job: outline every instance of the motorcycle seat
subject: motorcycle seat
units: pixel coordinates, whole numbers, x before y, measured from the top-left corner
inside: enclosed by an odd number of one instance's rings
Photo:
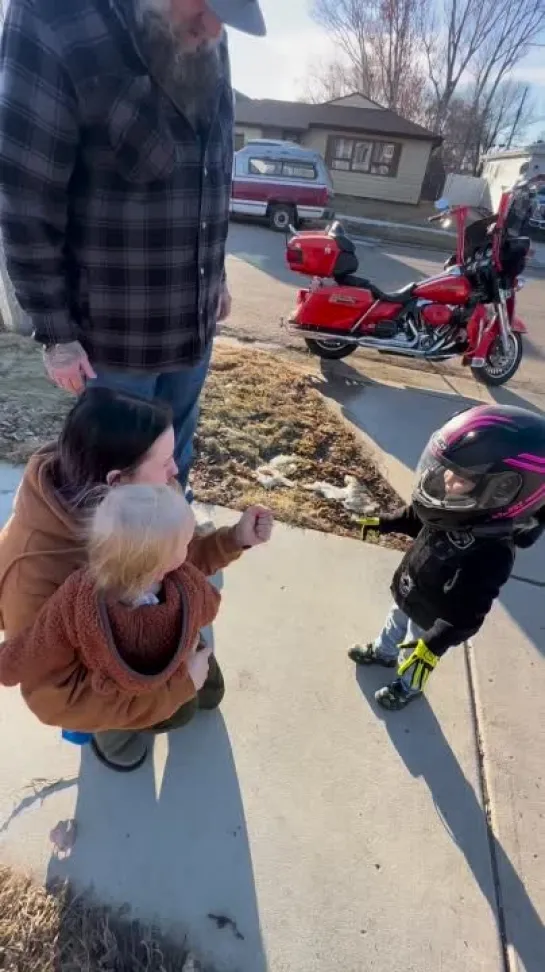
[[[368,279],[354,275],[346,275],[344,276],[335,278],[337,283],[344,286],[358,287],[369,290],[375,299],[390,303],[405,304],[410,303],[413,298],[414,291],[417,285],[413,282],[396,291],[390,292],[383,291]]]

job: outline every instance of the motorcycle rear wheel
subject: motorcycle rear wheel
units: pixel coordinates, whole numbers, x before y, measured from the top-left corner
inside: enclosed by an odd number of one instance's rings
[[[352,354],[357,348],[356,343],[348,343],[341,340],[325,339],[321,341],[312,339],[304,339],[307,347],[311,353],[323,359],[334,360],[340,360]]]
[[[508,382],[516,372],[521,362],[523,351],[522,335],[518,332],[513,332],[510,336],[510,353],[506,356],[503,352],[500,339],[498,336],[490,347],[485,363],[482,367],[473,369],[476,380],[490,387],[498,387]]]

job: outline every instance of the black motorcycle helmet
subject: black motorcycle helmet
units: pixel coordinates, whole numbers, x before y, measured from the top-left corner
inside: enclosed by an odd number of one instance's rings
[[[509,534],[520,523],[530,520],[545,504],[545,418],[523,409],[512,407],[482,405],[458,414],[432,435],[419,462],[413,496],[413,506],[420,519],[429,526],[449,532],[469,530],[480,525],[493,525]]]

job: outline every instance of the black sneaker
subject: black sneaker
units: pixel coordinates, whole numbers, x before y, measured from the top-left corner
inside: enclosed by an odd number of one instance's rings
[[[397,658],[386,658],[379,655],[376,650],[374,644],[369,644],[364,647],[355,644],[348,652],[348,657],[358,665],[370,665],[375,664],[383,667],[390,668],[396,667],[397,663]]]
[[[375,700],[384,708],[390,710],[400,710],[423,693],[420,692],[408,690],[403,683],[401,679],[397,679],[388,685],[382,688],[375,693]]]

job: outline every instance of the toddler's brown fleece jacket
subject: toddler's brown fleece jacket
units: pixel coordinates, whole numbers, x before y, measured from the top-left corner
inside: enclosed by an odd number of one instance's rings
[[[188,655],[198,641],[199,631],[214,620],[219,607],[220,596],[201,571],[191,564],[186,564],[165,578],[160,605],[131,608],[108,598],[96,590],[88,571],[84,569],[75,572],[44,606],[31,628],[0,646],[0,683],[6,686],[20,685],[23,696],[30,709],[46,724],[95,732],[110,729],[144,729],[170,718],[178,708],[194,696],[196,691],[185,664]]]

